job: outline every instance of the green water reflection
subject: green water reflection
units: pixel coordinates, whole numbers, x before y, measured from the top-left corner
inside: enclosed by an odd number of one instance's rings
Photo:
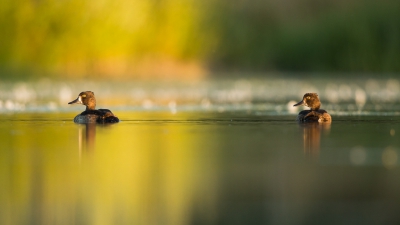
[[[231,113],[184,113],[154,112],[150,113],[130,112],[118,112],[118,116],[123,121],[119,124],[90,126],[74,124],[72,120],[74,114],[18,114],[2,115],[0,123],[1,142],[0,161],[0,224],[255,224],[314,224],[335,223],[394,224],[400,221],[397,213],[400,208],[399,152],[400,116],[378,116],[336,117],[331,125],[298,125],[292,116],[270,116],[239,112]]]

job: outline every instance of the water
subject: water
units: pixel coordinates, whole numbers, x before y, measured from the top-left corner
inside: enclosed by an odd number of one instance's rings
[[[73,113],[22,113],[2,115],[0,123],[1,140],[0,165],[0,224],[248,224],[252,223],[261,224],[394,224],[399,222],[400,176],[399,162],[400,146],[398,139],[400,132],[400,116],[333,116],[333,124],[296,124],[293,115],[270,115],[257,111],[211,112],[179,112],[174,114],[169,111],[139,112],[134,111],[126,112],[117,112],[122,122],[111,125],[81,125],[72,123]]]
[[[172,83],[158,82],[51,82],[45,79],[37,82],[0,83],[0,224],[245,224],[398,224],[400,205],[400,143],[398,139],[400,132],[400,84],[394,79],[333,80],[264,79],[263,78]],[[110,108],[122,120],[117,125],[81,125],[72,123],[73,117],[83,110],[83,106],[66,104],[84,90],[94,90],[99,108]],[[324,108],[332,114],[333,124],[299,124],[294,121],[300,108],[292,107],[307,92],[318,92]]]

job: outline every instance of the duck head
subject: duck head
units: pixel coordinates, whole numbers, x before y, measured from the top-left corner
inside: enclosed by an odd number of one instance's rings
[[[81,92],[78,96],[78,98],[68,103],[69,104],[82,104],[86,106],[86,110],[95,110],[96,104],[96,100],[92,91],[84,91],[86,92]]]
[[[303,105],[309,107],[314,111],[319,110],[321,103],[318,97],[317,93],[306,93],[301,101],[294,105],[295,106]]]

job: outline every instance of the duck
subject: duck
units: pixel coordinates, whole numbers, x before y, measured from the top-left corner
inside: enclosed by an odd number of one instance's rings
[[[323,123],[321,122],[329,123],[333,120],[332,119],[330,115],[326,110],[320,109],[321,105],[319,98],[317,93],[306,93],[301,101],[294,105],[294,106],[298,106],[302,105],[305,106],[310,107],[310,110],[304,110],[299,113],[297,117],[297,121],[300,122],[318,122]]]
[[[92,123],[118,123],[119,121],[118,117],[117,117],[108,109],[96,109],[96,100],[93,92],[91,91],[85,91],[80,93],[76,99],[68,103],[69,104],[82,104],[86,106],[86,110],[79,114],[74,118],[74,122],[77,123],[83,124]]]

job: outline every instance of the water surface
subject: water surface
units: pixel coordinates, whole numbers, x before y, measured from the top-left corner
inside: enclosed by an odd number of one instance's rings
[[[86,125],[74,124],[72,120],[76,113],[19,113],[3,114],[0,120],[1,143],[0,154],[0,224],[268,224],[398,224],[400,205],[400,172],[399,165],[400,143],[398,139],[400,132],[400,117],[394,113],[387,115],[333,115],[333,124],[299,124],[294,121],[295,115],[288,113],[280,115],[257,110],[193,111],[176,112],[159,110],[150,112],[136,111],[115,111],[122,122],[111,125]]]
[[[394,79],[321,79],[313,76],[309,79],[292,77],[271,77],[224,78],[195,81],[117,81],[109,82],[51,81],[45,79],[33,82],[0,82],[0,224],[181,224],[399,224],[400,196],[399,143],[400,125],[400,83]],[[80,105],[68,105],[81,91],[94,90],[99,108],[110,108],[121,119],[121,123],[110,125],[82,125],[72,123],[73,118],[85,108]],[[318,92],[324,108],[332,115],[333,124],[297,124],[294,119],[301,108],[292,107],[307,92]]]

